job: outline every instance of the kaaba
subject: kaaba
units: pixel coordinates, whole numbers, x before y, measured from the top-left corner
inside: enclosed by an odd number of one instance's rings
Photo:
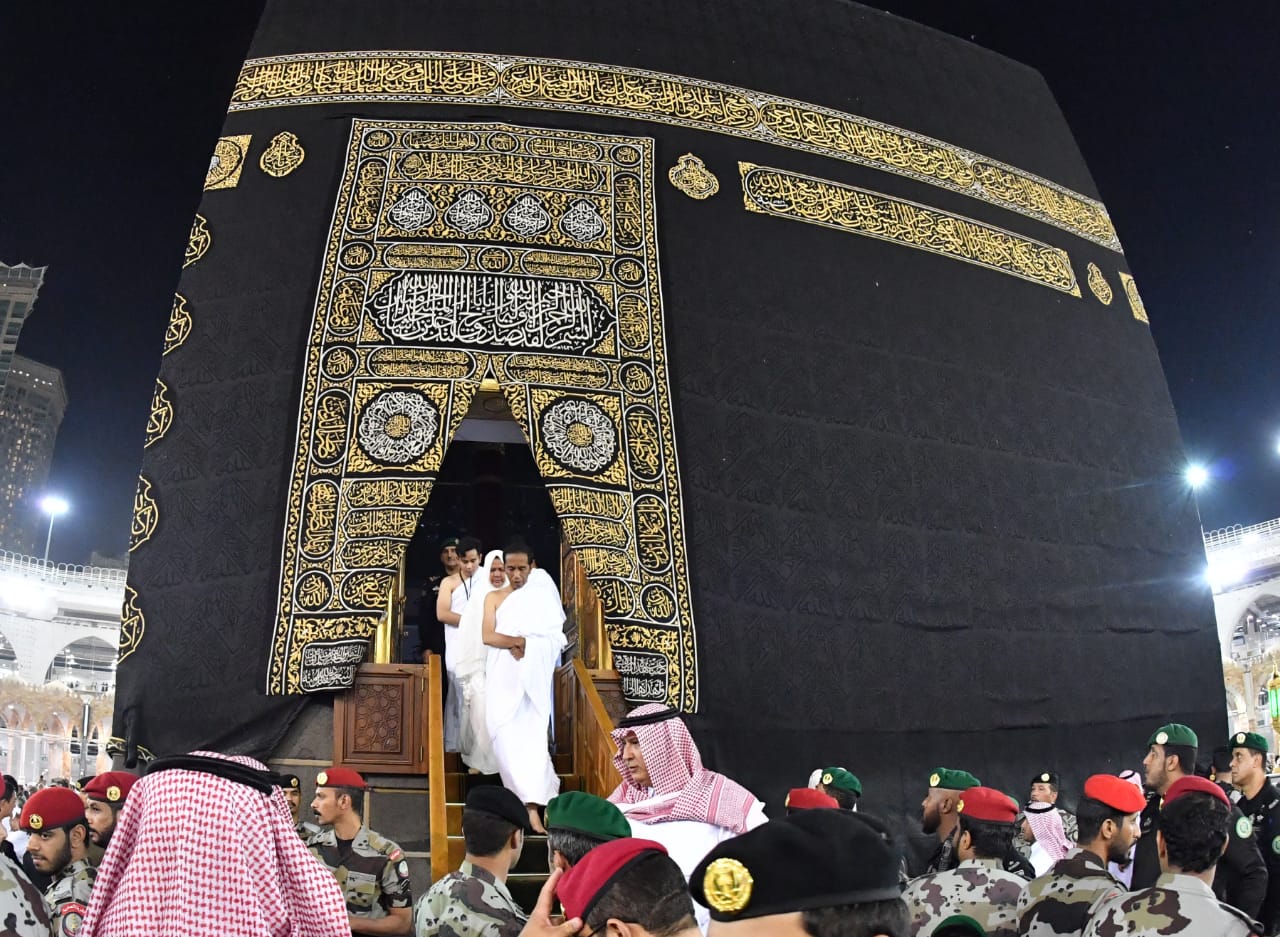
[[[1071,788],[1091,772],[1136,767],[1153,728],[1177,720],[1216,740],[1227,728],[1217,644],[1196,508],[1181,480],[1182,443],[1143,305],[1113,223],[1050,90],[1036,71],[948,35],[852,3],[652,2],[643,4],[270,0],[238,77],[211,160],[164,343],[137,493],[119,669],[115,744],[134,757],[210,748],[317,766],[334,756],[318,729],[355,678],[401,586],[433,563],[439,534],[482,531],[487,541],[524,532],[558,580],[570,555],[601,609],[608,656],[626,704],[661,701],[683,710],[706,760],[775,807],[819,765],[843,764],[863,779],[868,809],[911,815],[936,765],[960,766],[1021,797],[1033,772],[1056,769]],[[503,417],[475,436],[483,406]]]

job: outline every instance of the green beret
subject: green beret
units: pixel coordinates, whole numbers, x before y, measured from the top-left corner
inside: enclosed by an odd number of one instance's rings
[[[1267,740],[1260,734],[1253,732],[1238,732],[1231,737],[1228,747],[1232,749],[1237,748],[1246,748],[1264,754],[1269,753],[1269,746]]]
[[[835,788],[851,792],[860,797],[862,793],[862,786],[860,780],[845,768],[839,767],[829,767],[824,769],[821,778],[822,786],[829,788]]]
[[[570,791],[553,798],[547,803],[545,811],[545,824],[548,829],[580,833],[602,840],[609,840],[631,837],[631,829],[618,807],[603,798],[583,792]]]
[[[897,875],[902,853],[900,844],[881,821],[848,810],[803,810],[784,818],[773,820],[715,846],[695,868],[688,883],[694,900],[708,908],[713,921],[727,922],[806,910],[897,899],[902,895]]]
[[[929,787],[955,791],[963,791],[969,788],[981,786],[981,781],[967,771],[941,767],[934,770],[929,778]]]
[[[945,919],[930,932],[931,935],[949,934],[965,934],[974,937],[987,937],[987,933],[982,924],[972,917],[966,915],[956,914]]]
[[[1163,746],[1168,744],[1194,747],[1198,748],[1198,738],[1195,732],[1188,726],[1174,723],[1162,726],[1153,733],[1147,742],[1148,746],[1159,744]]]

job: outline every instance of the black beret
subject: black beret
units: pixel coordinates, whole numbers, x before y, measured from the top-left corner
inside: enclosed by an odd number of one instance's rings
[[[1042,783],[1049,784],[1056,788],[1060,786],[1060,781],[1059,776],[1056,772],[1046,771],[1036,775],[1031,781],[1031,784]]]
[[[527,808],[514,793],[502,786],[491,784],[474,786],[467,794],[464,813],[472,811],[486,813],[508,821],[527,833],[532,831]]]
[[[694,899],[710,909],[713,920],[725,922],[797,911],[895,899],[902,895],[898,877],[901,847],[885,824],[864,814],[849,811],[808,810],[767,823],[718,845],[698,864],[689,880]]]
[[[281,787],[287,790],[300,790],[300,780],[296,774],[281,774],[279,777]]]

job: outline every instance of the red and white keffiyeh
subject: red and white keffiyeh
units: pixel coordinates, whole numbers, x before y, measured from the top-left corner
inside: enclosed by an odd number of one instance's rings
[[[1035,839],[1053,863],[1061,859],[1076,845],[1066,836],[1061,815],[1056,808],[1048,804],[1029,804],[1024,812]]]
[[[131,790],[99,870],[79,937],[174,937],[201,934],[246,937],[350,937],[350,928],[344,898],[333,874],[311,855],[296,833],[283,791],[275,787],[269,797],[243,784],[205,772],[171,769],[142,777]],[[265,772],[266,766],[252,758],[197,751],[199,756],[229,760]]]
[[[653,799],[656,803],[649,807],[625,811],[628,818],[647,823],[686,820],[700,821],[739,833],[746,832],[749,813],[758,801],[747,789],[723,775],[704,768],[699,751],[682,719],[677,716],[660,722],[613,730],[611,736],[617,748],[613,762],[623,781],[607,798],[613,803],[636,804]],[[623,742],[631,732],[636,735],[650,778],[651,790],[635,783],[622,757]],[[650,715],[668,708],[658,704],[647,704],[630,711],[629,717]],[[658,799],[674,793],[674,798]]]

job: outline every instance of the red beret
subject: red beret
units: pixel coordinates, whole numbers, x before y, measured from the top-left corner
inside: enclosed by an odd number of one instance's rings
[[[79,794],[66,787],[50,787],[38,791],[28,799],[21,815],[20,826],[23,830],[37,832],[41,830],[61,827],[79,820],[84,820],[84,804]]]
[[[978,820],[1013,824],[1018,813],[1018,806],[1008,795],[989,787],[978,786],[969,788],[962,792],[957,809],[963,816]]]
[[[1166,792],[1164,799],[1164,805],[1168,805],[1184,795],[1192,793],[1203,793],[1211,795],[1227,806],[1231,807],[1231,802],[1221,787],[1207,779],[1196,776],[1184,776],[1173,783]]]
[[[1084,796],[1126,814],[1140,812],[1146,806],[1146,799],[1138,788],[1130,782],[1115,775],[1097,774],[1088,778],[1084,785]]]
[[[797,788],[790,791],[786,798],[785,807],[790,810],[813,809],[839,809],[839,803],[832,797],[824,792],[809,788]]]
[[[362,790],[367,787],[365,780],[359,773],[352,769],[341,767],[332,767],[319,773],[316,778],[316,787],[336,787],[353,788]]]
[[[85,785],[83,792],[89,798],[118,806],[124,802],[131,788],[137,779],[136,775],[122,771],[112,771],[98,775]]]
[[[567,871],[558,882],[556,893],[568,918],[584,918],[595,905],[598,898],[626,867],[641,857],[656,854],[668,855],[666,848],[658,842],[634,838],[622,838],[607,842],[590,850],[582,860]]]

